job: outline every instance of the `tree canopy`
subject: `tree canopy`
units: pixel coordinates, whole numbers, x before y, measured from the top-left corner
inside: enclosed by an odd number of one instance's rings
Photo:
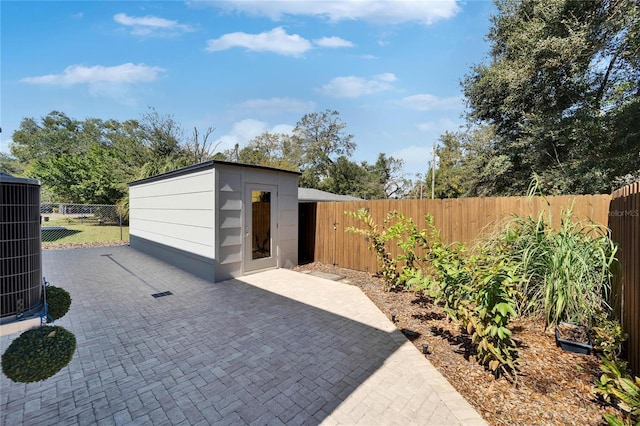
[[[484,126],[491,126],[495,134],[485,149],[490,158],[486,164],[501,174],[480,192],[495,194],[523,194],[534,172],[540,175],[544,190],[549,193],[577,193],[608,192],[616,179],[639,172],[640,156],[640,4],[633,0],[497,0],[498,13],[492,18],[492,26],[487,37],[491,45],[490,62],[473,67],[462,83],[469,108],[469,122]]]

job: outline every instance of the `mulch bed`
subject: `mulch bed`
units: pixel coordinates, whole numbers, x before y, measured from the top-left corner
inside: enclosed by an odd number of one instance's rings
[[[519,373],[515,385],[504,378],[496,379],[475,361],[469,339],[454,323],[450,322],[440,308],[412,292],[384,292],[382,280],[367,273],[316,263],[295,267],[299,271],[318,271],[345,276],[342,282],[358,286],[382,312],[390,318],[395,317],[397,327],[414,333],[404,333],[421,352],[424,343],[428,345],[429,353],[426,357],[441,373],[481,414],[491,425],[604,425],[603,413],[617,413],[612,407],[601,404],[591,390],[595,379],[600,375],[599,360],[595,355],[580,355],[563,351],[555,345],[554,333],[545,330],[544,322],[526,318],[516,320],[513,324],[514,339],[519,343]]]

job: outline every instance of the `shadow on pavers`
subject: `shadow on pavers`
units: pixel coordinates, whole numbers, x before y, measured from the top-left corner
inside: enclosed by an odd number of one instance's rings
[[[70,312],[59,323],[72,331],[77,337],[77,350],[69,366],[45,382],[24,385],[11,382],[4,375],[0,377],[2,424],[20,424],[38,420],[49,423],[76,422],[80,424],[94,423],[106,418],[125,422],[180,423],[217,422],[262,423],[272,421],[319,424],[381,366],[400,346],[387,332],[235,280],[212,284],[127,247],[43,251],[45,273],[49,281],[68,290],[73,298]],[[149,289],[105,257],[103,253],[110,253],[138,275],[173,294],[159,299],[151,297]],[[2,340],[2,348],[8,347],[8,340]]]

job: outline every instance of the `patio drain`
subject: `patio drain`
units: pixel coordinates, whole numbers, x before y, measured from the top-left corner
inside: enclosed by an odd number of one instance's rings
[[[156,292],[150,295],[155,298],[164,297],[164,296],[173,295],[172,291],[168,291],[160,292],[159,290],[129,269],[122,264],[116,260],[112,258],[112,254],[103,254],[99,256],[106,257],[112,261],[116,264],[121,268],[136,278],[141,282]]]
[[[156,298],[172,295],[174,294],[170,291],[164,291],[166,292],[156,293],[151,295],[152,297]]]

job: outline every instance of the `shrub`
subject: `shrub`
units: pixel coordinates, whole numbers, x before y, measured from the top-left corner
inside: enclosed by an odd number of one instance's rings
[[[2,356],[2,371],[12,381],[25,383],[42,381],[54,375],[71,361],[76,345],[75,336],[69,331],[59,326],[45,326],[26,331],[13,341]]]
[[[624,362],[608,359],[603,356],[602,361],[601,369],[603,373],[600,378],[596,380],[596,384],[595,393],[601,395],[606,402],[613,404],[625,414],[624,419],[620,419],[616,416],[608,415],[604,416],[606,421],[611,425],[639,424],[635,422],[640,422],[640,377],[633,377],[626,372],[626,365]]]
[[[560,229],[554,230],[541,214],[538,219],[515,217],[493,244],[500,247],[515,262],[520,263],[522,275],[526,278],[520,289],[521,297],[518,304],[520,314],[533,315],[543,314],[549,326],[565,321],[589,327],[593,324],[595,317],[600,310],[610,311],[608,300],[611,284],[611,268],[615,261],[616,247],[605,232],[592,223],[572,220],[572,209],[562,211]]]
[[[376,223],[366,209],[360,209],[356,212],[345,212],[345,215],[357,219],[365,228],[347,227],[347,231],[363,235],[368,243],[369,249],[375,251],[378,262],[381,277],[385,284],[385,290],[390,291],[398,286],[398,282],[399,274],[397,270],[397,260],[393,258],[386,247],[386,243],[389,238],[385,231],[380,231]],[[395,212],[391,212],[387,216],[385,223],[395,215]]]
[[[48,307],[48,322],[62,318],[69,310],[72,300],[69,293],[65,290],[59,287],[53,286],[45,286],[46,296],[46,300]]]

